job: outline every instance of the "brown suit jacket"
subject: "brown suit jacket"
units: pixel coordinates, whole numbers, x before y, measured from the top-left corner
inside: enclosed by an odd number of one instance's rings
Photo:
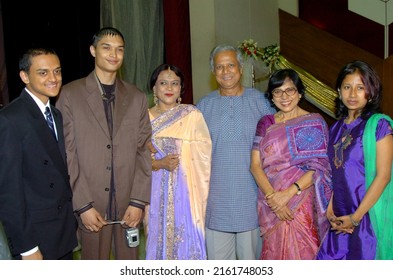
[[[116,78],[115,101],[113,119],[113,145],[110,137],[102,99],[94,71],[85,78],[80,79],[63,86],[56,105],[63,114],[64,132],[68,166],[69,166],[70,180],[74,195],[74,209],[77,210],[92,202],[94,208],[104,217],[108,205],[110,184],[111,168],[114,168],[114,174],[116,190],[116,197],[119,208],[119,217],[122,218],[130,200],[135,199],[146,202],[150,202],[151,179],[151,156],[146,144],[151,140],[151,127],[148,112],[147,96],[136,87]],[[111,155],[113,151],[113,167],[111,163]]]

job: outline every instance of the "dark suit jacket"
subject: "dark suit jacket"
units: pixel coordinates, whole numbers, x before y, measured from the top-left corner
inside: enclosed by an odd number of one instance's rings
[[[58,259],[73,250],[77,246],[76,231],[76,221],[73,214],[72,197],[72,192],[67,171],[61,113],[51,105],[51,109],[58,133],[58,143],[54,139],[42,113],[36,103],[24,89],[20,96],[0,111],[0,219],[3,223],[8,240],[11,253],[16,257],[38,245],[45,259]]]

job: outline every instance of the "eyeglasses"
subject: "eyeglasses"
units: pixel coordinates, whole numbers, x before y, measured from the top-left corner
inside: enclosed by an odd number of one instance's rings
[[[284,90],[277,89],[272,92],[272,95],[275,97],[282,97],[284,93],[285,92],[287,96],[293,96],[297,91],[297,89],[293,87],[289,88],[288,88]]]

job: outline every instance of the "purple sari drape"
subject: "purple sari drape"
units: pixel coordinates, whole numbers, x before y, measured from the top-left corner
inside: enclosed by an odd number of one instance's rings
[[[315,171],[313,178],[313,185],[292,198],[287,205],[293,212],[294,220],[290,221],[280,221],[267,205],[264,195],[259,189],[258,200],[258,211],[261,233],[264,238],[263,247],[261,255],[261,259],[313,259],[317,251],[320,241],[329,228],[325,213],[331,194],[331,172],[327,155],[328,129],[326,123],[319,114],[309,114],[281,123],[275,123],[273,115],[266,116],[259,121],[253,148],[260,151],[262,167],[275,191],[281,191],[288,188],[309,170]]]

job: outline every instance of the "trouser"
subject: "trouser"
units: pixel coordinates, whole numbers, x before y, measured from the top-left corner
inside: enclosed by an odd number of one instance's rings
[[[222,232],[213,230],[206,228],[206,236],[207,254],[209,260],[253,260],[257,259],[260,253],[262,241],[260,236],[260,232],[259,228],[254,229],[254,230],[236,233],[228,232]]]
[[[132,248],[128,247],[125,235],[125,229],[119,224],[112,225],[108,225],[103,227],[101,231],[97,232],[87,232],[83,230],[79,230],[81,241],[81,260],[109,260],[112,252],[115,259],[120,260],[134,260],[138,259],[138,247]]]

